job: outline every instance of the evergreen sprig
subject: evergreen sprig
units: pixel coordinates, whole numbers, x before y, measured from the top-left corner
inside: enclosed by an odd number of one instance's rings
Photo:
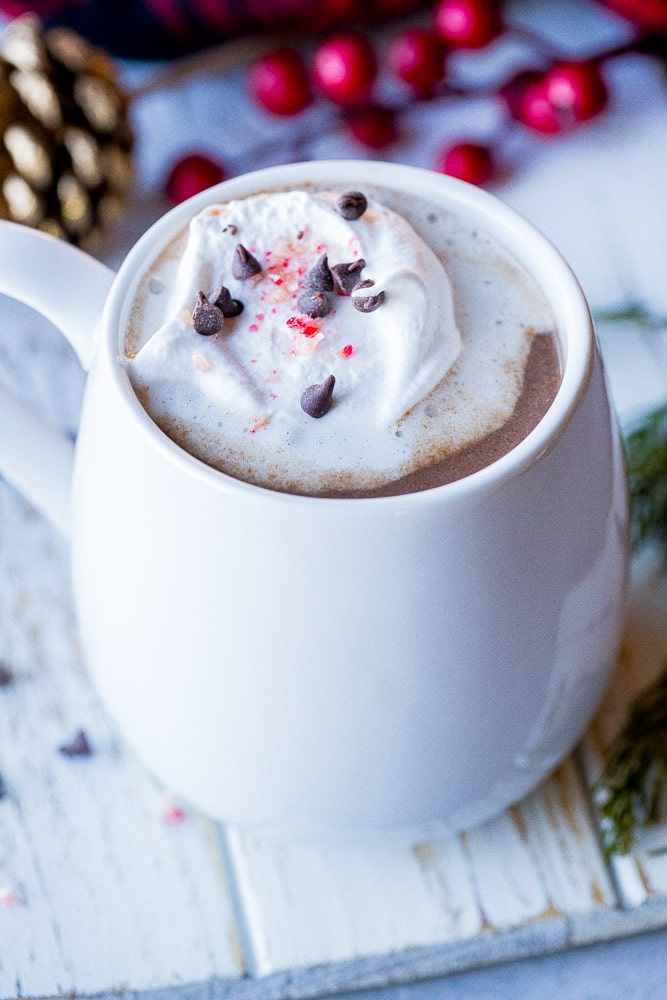
[[[609,748],[606,765],[595,789],[595,800],[602,823],[603,846],[607,857],[628,852],[635,844],[637,828],[658,820],[661,796],[667,781],[667,664],[660,677],[638,696],[630,710],[624,726]],[[626,437],[625,444],[630,503],[632,545],[636,549],[647,543],[657,544],[667,566],[667,404],[647,414]]]
[[[658,821],[661,794],[667,780],[667,664],[658,679],[639,695],[633,705],[623,728],[612,744],[606,765],[595,789],[595,800],[602,822],[603,847],[607,858],[614,854],[625,854],[634,846],[637,827]]]
[[[626,458],[631,507],[631,538],[635,548],[647,542],[655,542],[661,547],[667,562],[667,405],[663,405],[649,413],[626,437]]]

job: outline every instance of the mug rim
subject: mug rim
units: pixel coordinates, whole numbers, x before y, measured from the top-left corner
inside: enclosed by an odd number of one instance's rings
[[[248,495],[270,497],[279,502],[379,504],[427,503],[446,497],[453,499],[485,491],[522,474],[557,443],[575,412],[592,376],[594,352],[594,324],[582,289],[574,273],[554,244],[530,221],[495,195],[462,181],[423,168],[386,161],[340,159],[311,161],[269,167],[230,178],[196,195],[166,212],[143,234],[128,253],[115,278],[105,306],[102,335],[105,355],[114,388],[128,405],[135,425],[165,456],[188,473],[219,489],[248,491]],[[200,461],[161,430],[141,404],[131,384],[124,361],[122,320],[147,265],[154,260],[194,215],[211,204],[257,193],[268,187],[279,188],[302,185],[344,184],[349,190],[351,176],[355,185],[365,183],[432,200],[437,204],[479,215],[481,224],[513,254],[544,291],[552,309],[560,314],[555,328],[562,360],[562,379],[552,403],[535,427],[516,445],[494,461],[467,476],[423,490],[380,496],[356,497],[325,497],[284,492],[242,480]],[[539,260],[542,278],[535,272]]]

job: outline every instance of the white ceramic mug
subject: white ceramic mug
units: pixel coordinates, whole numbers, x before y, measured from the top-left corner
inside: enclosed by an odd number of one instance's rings
[[[52,318],[75,348],[88,376],[71,484],[71,447],[10,400],[3,398],[0,468],[70,536],[75,600],[85,654],[98,690],[132,748],[171,789],[220,819],[302,833],[373,828],[453,830],[481,821],[525,794],[573,747],[598,701],[616,655],[622,623],[626,556],[626,494],[621,454],[586,301],[572,273],[552,246],[525,221],[488,194],[440,175],[392,164],[339,161],[284,166],[232,179],[166,214],[135,246],[116,277],[97,261],[56,240],[16,225],[0,224],[0,289]],[[536,429],[510,453],[466,479],[413,495],[365,499],[327,499],[285,495],[236,481],[190,457],[156,427],[136,399],[121,363],[127,314],[140,275],[195,211],[215,201],[308,181],[340,188],[384,185],[475,216],[533,273],[552,305],[561,339],[565,375],[555,401]]]

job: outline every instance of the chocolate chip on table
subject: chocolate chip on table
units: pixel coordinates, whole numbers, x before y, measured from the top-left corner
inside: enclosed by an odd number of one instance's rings
[[[357,296],[353,294],[352,299],[355,309],[363,313],[370,313],[379,307],[382,303],[384,299],[384,292],[380,291],[375,295]],[[353,291],[365,288],[373,287],[374,283],[371,279],[366,279],[357,283]]]
[[[342,295],[349,296],[354,288],[359,282],[361,272],[365,266],[365,260],[361,258],[357,260],[349,263],[340,263],[333,266],[331,270],[336,288]]]
[[[297,301],[297,305],[300,312],[312,318],[319,318],[327,315],[331,308],[331,304],[328,296],[325,292],[306,289],[300,293]]]
[[[306,414],[314,418],[318,419],[325,415],[331,408],[333,392],[335,384],[335,377],[330,374],[322,384],[315,384],[308,387],[303,393],[300,400],[301,407]]]
[[[11,684],[14,678],[13,672],[10,666],[3,661],[0,661],[0,688],[7,687]]]
[[[77,732],[71,742],[59,746],[59,751],[62,755],[67,757],[88,756],[92,755],[92,749],[87,738],[86,734],[82,728]]]
[[[330,292],[334,290],[334,281],[333,276],[328,264],[328,257],[325,252],[320,257],[316,264],[307,272],[303,280],[304,288],[314,291],[326,292]]]
[[[346,220],[351,221],[358,219],[367,210],[367,199],[363,193],[355,191],[349,191],[342,194],[337,201],[337,209],[340,215]]]
[[[257,259],[240,243],[236,245],[233,259],[232,270],[233,276],[238,280],[245,280],[261,272],[262,268]]]
[[[239,300],[232,298],[231,294],[225,286],[219,286],[212,296],[213,303],[221,312],[224,318],[232,318],[237,316],[244,310],[244,304]]]
[[[224,319],[223,314],[219,308],[208,300],[205,294],[200,290],[197,294],[198,302],[192,313],[194,328],[197,333],[203,336],[211,336],[220,332],[222,328]]]

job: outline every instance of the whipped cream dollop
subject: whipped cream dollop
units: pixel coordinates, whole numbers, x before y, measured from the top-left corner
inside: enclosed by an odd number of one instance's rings
[[[131,377],[135,386],[145,386],[167,406],[169,398],[196,389],[222,410],[245,417],[250,425],[279,421],[284,433],[294,434],[305,424],[300,399],[305,389],[334,375],[336,386],[328,421],[390,427],[442,380],[459,354],[462,342],[455,322],[450,281],[438,258],[400,215],[372,200],[358,219],[346,220],[336,208],[340,192],[269,192],[207,208],[191,221],[187,244],[168,298],[165,321],[131,361]],[[318,318],[301,312],[297,303],[309,271],[324,253],[330,267],[363,259],[366,265],[358,271],[359,280],[373,284],[349,295],[331,293],[329,314]],[[245,307],[239,316],[225,319],[221,331],[213,336],[199,336],[193,328],[192,313],[200,291],[211,299],[221,284]],[[239,243],[250,252],[262,268],[257,274],[240,281],[233,273],[234,254]],[[365,313],[355,308],[354,297],[382,294],[382,303],[375,311]]]

